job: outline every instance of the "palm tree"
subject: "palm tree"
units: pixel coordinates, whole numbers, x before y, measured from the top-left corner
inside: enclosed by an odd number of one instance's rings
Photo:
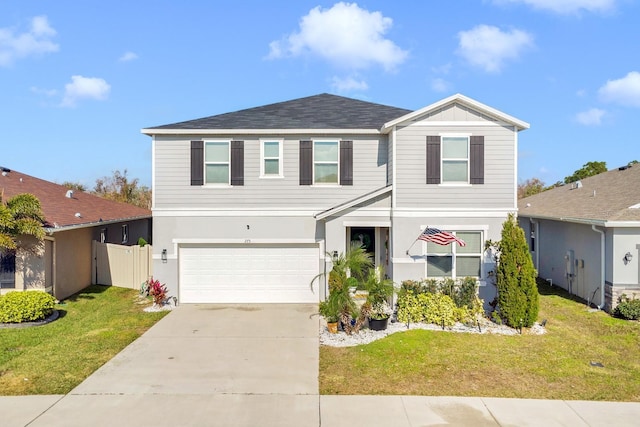
[[[16,195],[5,202],[0,194],[0,249],[11,250],[16,250],[18,247],[18,237],[26,235],[34,237],[38,240],[42,240],[45,234],[43,229],[44,217],[39,200],[34,195],[25,193]]]

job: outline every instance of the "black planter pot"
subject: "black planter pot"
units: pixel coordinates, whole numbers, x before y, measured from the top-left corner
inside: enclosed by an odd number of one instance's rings
[[[388,317],[384,319],[369,319],[369,329],[377,331],[384,330],[388,327],[387,326],[389,318]]]

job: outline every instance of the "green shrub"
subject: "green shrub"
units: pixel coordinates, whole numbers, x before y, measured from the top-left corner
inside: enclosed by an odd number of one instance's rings
[[[46,293],[38,291],[15,292],[15,291],[0,297],[0,323],[17,323],[41,320],[44,319],[52,313],[55,305],[55,301],[54,297]]]
[[[451,326],[457,321],[458,310],[453,301],[449,296],[439,293],[424,293],[416,294],[412,291],[407,291],[398,297],[398,320],[403,323],[422,322]]]
[[[510,214],[508,218],[503,224],[501,239],[499,244],[500,250],[496,276],[496,284],[498,292],[498,303],[499,313],[504,323],[512,327],[531,327],[537,319],[538,313],[538,292],[536,282],[536,273],[522,228],[518,226],[514,215]]]
[[[619,298],[619,303],[616,307],[613,314],[617,317],[628,320],[640,320],[640,299],[630,299],[624,294]]]

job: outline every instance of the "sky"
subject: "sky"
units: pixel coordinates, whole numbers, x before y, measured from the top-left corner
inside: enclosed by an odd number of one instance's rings
[[[96,179],[126,170],[143,185],[151,186],[151,138],[141,133],[141,129],[324,93],[329,93],[412,110],[417,110],[458,92],[531,124],[531,128],[519,133],[518,181],[537,178],[549,185],[562,180],[589,161],[605,161],[609,170],[640,159],[640,139],[636,130],[640,111],[640,0],[545,0],[367,1],[352,2],[318,1],[138,0],[134,1],[0,0],[0,165],[50,181],[82,183],[91,190]]]

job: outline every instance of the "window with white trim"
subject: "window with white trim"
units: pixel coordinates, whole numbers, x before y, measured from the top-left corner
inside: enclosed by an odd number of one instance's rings
[[[481,277],[482,245],[482,232],[476,231],[454,231],[452,233],[465,242],[467,246],[460,246],[455,242],[448,245],[439,245],[432,242],[423,242],[423,250],[426,256],[426,277],[432,278],[445,277],[450,277],[454,279],[468,277]]]
[[[205,184],[230,184],[230,141],[205,141]]]
[[[126,224],[122,225],[122,244],[126,244],[128,241],[129,235],[128,226],[129,225]]]
[[[442,146],[442,153],[441,157],[442,165],[441,169],[442,173],[442,183],[469,183],[469,138],[465,136],[442,136],[441,142]]]
[[[339,145],[338,141],[314,141],[313,153],[314,169],[314,184],[339,184]]]
[[[267,178],[278,177],[283,177],[283,140],[261,140],[261,177]]]

